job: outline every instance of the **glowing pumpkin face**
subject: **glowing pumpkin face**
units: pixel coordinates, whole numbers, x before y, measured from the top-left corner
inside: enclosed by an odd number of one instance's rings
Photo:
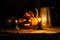
[[[27,17],[25,18],[19,19],[19,23],[22,23],[23,26],[27,28],[33,28],[33,29],[37,27],[38,21],[35,17]]]
[[[36,28],[38,23],[38,19],[34,17],[34,13],[31,11],[26,12],[23,16],[23,18],[19,19],[19,23],[23,23],[22,24],[25,28],[29,28],[34,29]]]
[[[31,17],[30,20],[31,18],[31,24],[35,26],[36,25],[38,24],[38,20],[34,17],[35,18]]]

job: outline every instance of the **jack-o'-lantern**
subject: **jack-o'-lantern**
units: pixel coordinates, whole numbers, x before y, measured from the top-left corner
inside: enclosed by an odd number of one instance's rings
[[[26,13],[27,14],[23,16],[25,17],[20,18],[19,21],[20,25],[23,25],[21,27],[29,29],[36,29],[38,24],[38,19],[34,17],[34,14],[31,14],[31,11],[30,14]]]

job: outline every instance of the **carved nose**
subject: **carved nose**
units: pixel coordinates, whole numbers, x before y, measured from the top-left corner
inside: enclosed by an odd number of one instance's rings
[[[26,22],[28,25],[29,21],[30,20],[26,20],[25,24]]]

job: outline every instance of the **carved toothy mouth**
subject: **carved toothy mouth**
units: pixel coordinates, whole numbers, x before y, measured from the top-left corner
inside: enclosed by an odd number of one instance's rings
[[[30,24],[24,24],[24,26],[30,26]]]

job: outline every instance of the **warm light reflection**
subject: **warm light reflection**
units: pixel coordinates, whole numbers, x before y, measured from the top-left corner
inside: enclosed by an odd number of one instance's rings
[[[40,16],[41,14],[41,23],[42,27],[46,27],[47,25],[47,8],[45,6],[44,8],[41,8],[40,12],[41,10],[40,14],[41,12]]]
[[[41,18],[38,18],[39,23],[41,20]]]
[[[38,10],[39,9],[35,8],[36,13],[36,17],[38,20],[38,14],[39,16],[38,11]]]
[[[46,25],[47,20],[45,19],[47,19],[45,14],[43,17],[42,15],[42,17],[43,26],[47,26]]]

